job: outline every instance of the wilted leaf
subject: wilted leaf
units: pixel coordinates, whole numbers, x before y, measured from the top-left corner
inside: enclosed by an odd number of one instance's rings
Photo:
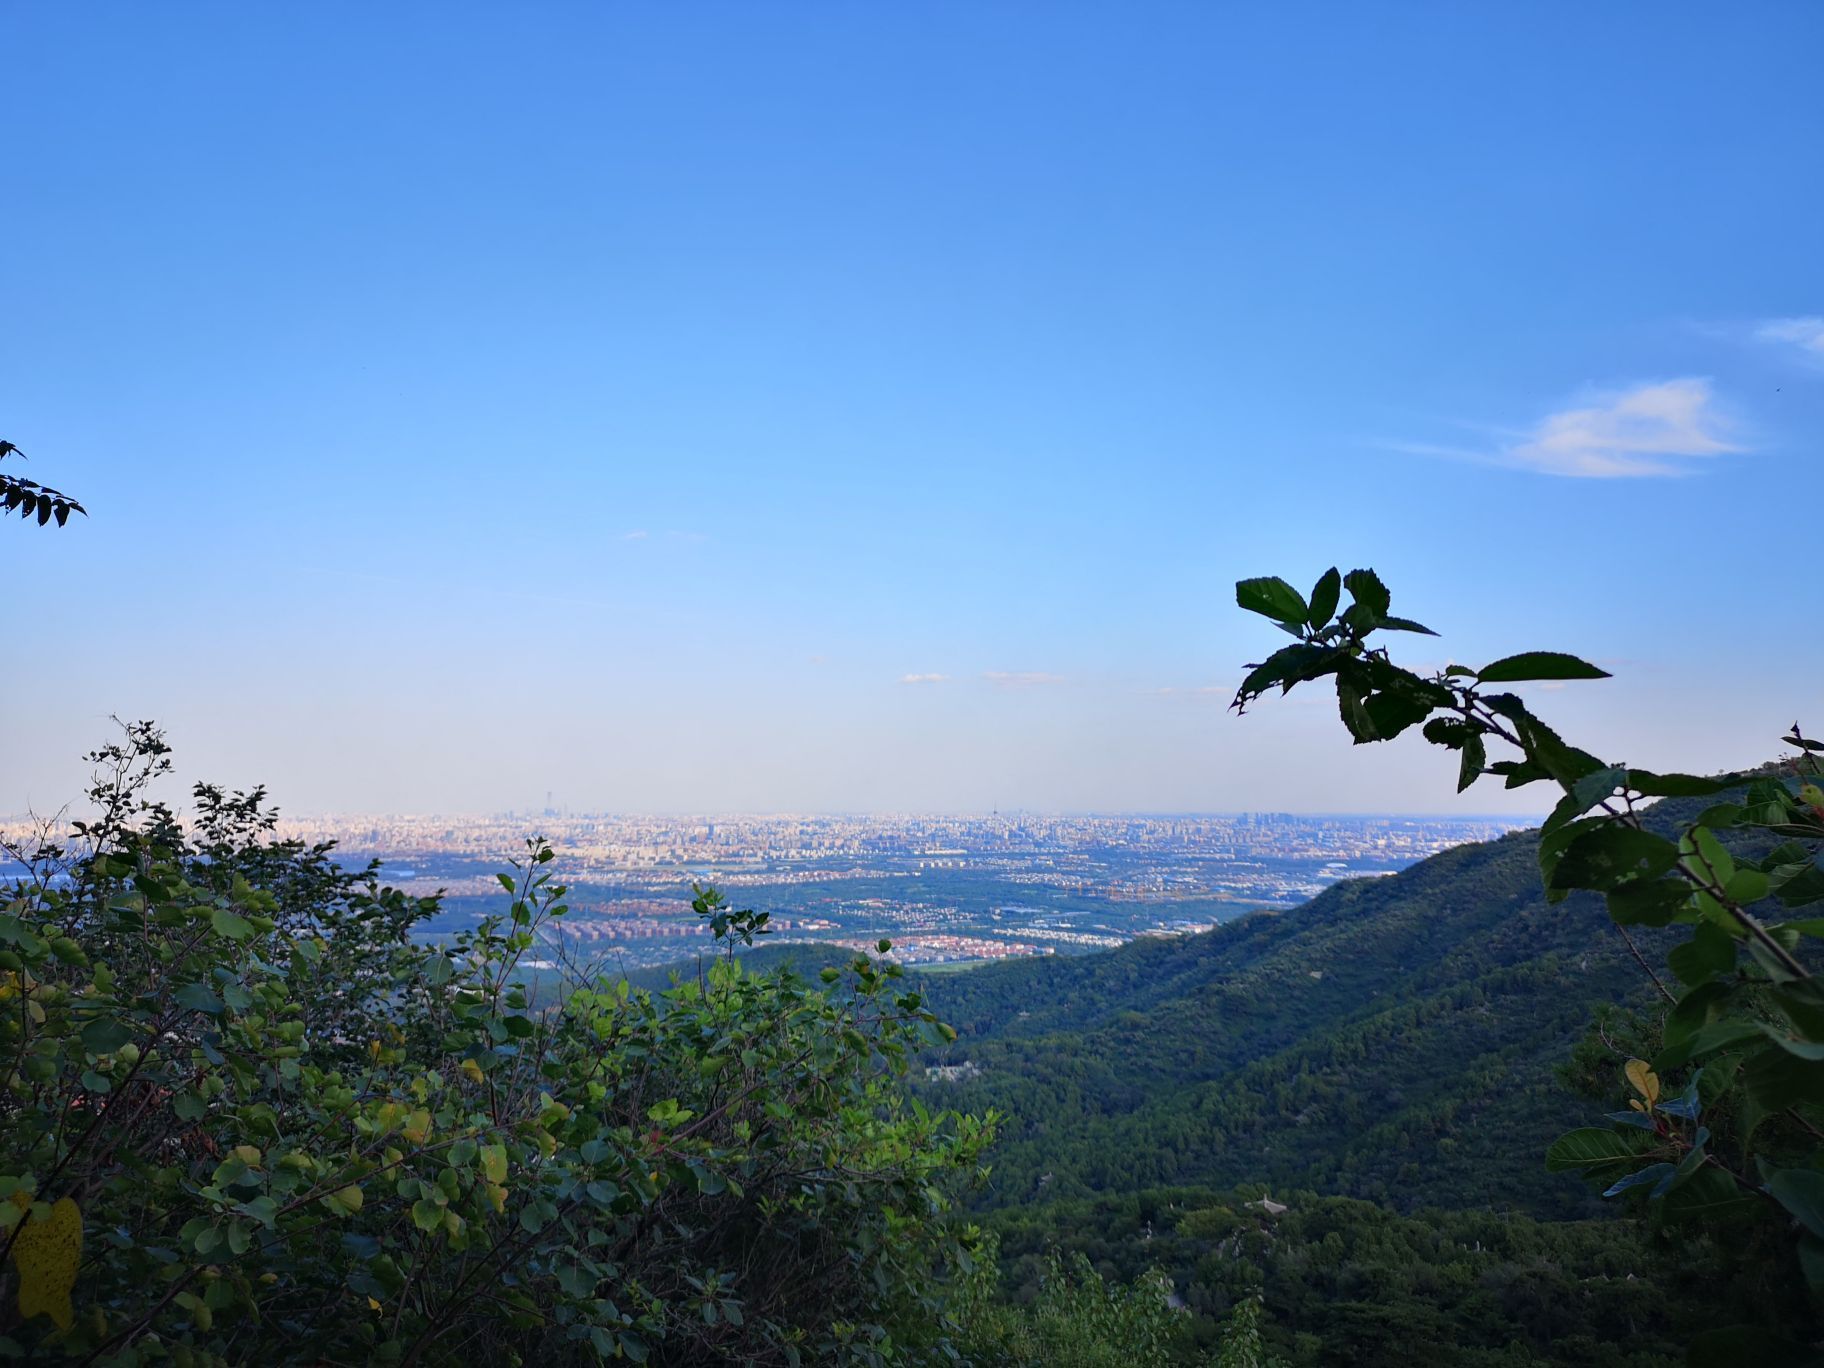
[[[1629,1060],[1625,1067],[1625,1073],[1629,1082],[1650,1106],[1658,1102],[1661,1091],[1660,1081],[1647,1062],[1637,1058]]]
[[[490,1183],[503,1184],[507,1174],[507,1158],[504,1145],[486,1145],[481,1147],[479,1152],[484,1176]]]
[[[24,1319],[42,1313],[64,1330],[72,1328],[73,1310],[70,1296],[79,1266],[83,1231],[80,1211],[75,1200],[65,1196],[52,1204],[48,1219],[26,1221],[16,1232],[11,1255],[19,1273],[18,1310]],[[17,1203],[24,1194],[14,1194]]]

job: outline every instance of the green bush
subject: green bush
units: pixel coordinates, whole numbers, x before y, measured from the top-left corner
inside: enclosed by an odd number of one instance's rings
[[[503,879],[511,910],[437,948],[409,934],[437,906],[337,866],[328,847],[276,840],[264,796],[199,787],[190,828],[144,794],[170,763],[158,732],[143,723],[97,754],[96,814],[72,840],[13,851],[30,870],[0,901],[0,1355],[114,1364],[247,1362],[554,1363],[620,1358],[649,1363],[899,1363],[953,1357],[947,1295],[969,1239],[946,1219],[953,1193],[976,1174],[994,1119],[932,1112],[902,1096],[898,1080],[911,1049],[948,1033],[888,964],[861,956],[828,984],[745,973],[733,953],[766,927],[705,889],[696,901],[725,952],[700,980],[654,995],[577,975],[550,1003],[532,1000],[519,965],[567,909],[541,841]]]
[[[1261,1337],[1262,1304],[1256,1295],[1238,1299],[1228,1319],[1214,1357],[1202,1354],[1192,1344],[1193,1323],[1174,1294],[1172,1280],[1156,1267],[1148,1268],[1127,1285],[1105,1279],[1081,1252],[1067,1255],[1055,1248],[1047,1250],[1039,1275],[1037,1294],[1027,1306],[1010,1304],[1003,1296],[998,1266],[999,1240],[989,1233],[980,1237],[956,1303],[960,1345],[976,1368],[1120,1368],[1167,1363],[1208,1364],[1215,1368],[1278,1368],[1278,1362],[1267,1354]]]
[[[1067,1258],[1055,1250],[1047,1254],[1036,1299],[1027,1308],[1010,1305],[1000,1298],[996,1242],[988,1236],[973,1267],[974,1275],[959,1309],[965,1332],[962,1343],[972,1362],[983,1368],[1124,1368],[1130,1365],[1185,1361],[1171,1352],[1186,1328],[1186,1318],[1171,1308],[1171,1281],[1154,1269],[1143,1273],[1129,1286],[1106,1282],[1080,1253]]]

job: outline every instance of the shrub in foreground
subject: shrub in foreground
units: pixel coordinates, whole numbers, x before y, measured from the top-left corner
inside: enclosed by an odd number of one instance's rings
[[[244,1362],[557,1363],[619,1358],[651,1363],[915,1362],[952,1355],[947,1293],[966,1240],[946,1218],[952,1193],[975,1174],[994,1119],[931,1112],[905,1099],[896,1080],[911,1049],[946,1032],[892,965],[863,956],[827,983],[745,974],[733,951],[765,930],[763,919],[699,894],[724,953],[701,979],[655,996],[577,974],[551,1004],[532,1002],[519,970],[530,950],[549,957],[566,904],[542,841],[502,879],[511,907],[440,947],[409,934],[437,906],[337,866],[328,847],[278,840],[262,796],[199,787],[190,827],[145,793],[170,764],[157,730],[142,724],[97,754],[96,815],[65,845],[46,839],[12,851],[29,870],[0,901],[0,1356],[115,1364]]]

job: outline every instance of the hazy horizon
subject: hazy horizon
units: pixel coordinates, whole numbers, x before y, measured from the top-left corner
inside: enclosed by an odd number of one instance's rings
[[[1549,807],[1533,813],[1386,809],[1334,810],[1258,809],[1208,810],[1073,809],[962,810],[913,809],[891,810],[780,809],[776,810],[564,810],[553,814],[556,820],[603,820],[746,821],[827,819],[862,820],[915,819],[945,820],[1062,819],[1210,820],[1272,815],[1306,819],[1379,818],[1466,821],[1522,821],[1547,814]],[[324,820],[353,821],[370,818],[413,820],[542,820],[546,814],[519,809],[479,810],[372,811],[358,810],[295,811],[276,805],[281,821],[296,823]],[[33,813],[0,814],[0,821],[19,820]]]

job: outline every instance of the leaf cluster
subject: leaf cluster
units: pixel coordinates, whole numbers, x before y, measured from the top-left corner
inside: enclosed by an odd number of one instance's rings
[[[56,490],[21,477],[0,473],[0,513],[8,514],[16,512],[24,519],[35,518],[39,526],[43,526],[53,520],[62,528],[72,513],[86,514],[86,509],[74,499]],[[23,453],[12,442],[0,441],[0,461],[9,456],[23,457]]]
[[[1784,740],[1798,755],[1771,772],[1709,776],[1657,772],[1611,761],[1568,744],[1514,694],[1490,685],[1605,678],[1606,672],[1569,654],[1534,650],[1476,669],[1453,664],[1425,676],[1396,664],[1374,632],[1427,630],[1388,615],[1389,593],[1371,570],[1340,576],[1332,568],[1307,599],[1281,579],[1243,580],[1236,601],[1299,639],[1250,669],[1233,702],[1239,712],[1268,690],[1333,679],[1344,724],[1358,743],[1385,740],[1420,725],[1426,740],[1459,754],[1458,790],[1492,774],[1511,789],[1546,782],[1562,795],[1541,829],[1539,868],[1549,898],[1594,892],[1664,1000],[1660,1053],[1628,1064],[1632,1105],[1609,1116],[1609,1127],[1578,1130],[1552,1146],[1549,1166],[1589,1172],[1611,1198],[1631,1194],[1649,1203],[1656,1219],[1688,1218],[1712,1224],[1770,1218],[1794,1236],[1790,1253],[1824,1296],[1824,989],[1812,969],[1808,942],[1824,934],[1824,920],[1804,913],[1824,901],[1824,744],[1805,737],[1796,724]],[[1642,814],[1652,800],[1671,797],[1717,799],[1671,834],[1651,829]],[[1634,928],[1671,928],[1684,934],[1665,959],[1676,990],[1662,980],[1634,945]],[[1676,1098],[1661,1096],[1661,1073],[1684,1078]],[[1712,1107],[1729,1115],[1726,1133],[1705,1123]],[[1336,614],[1340,588],[1350,589],[1353,605]],[[1491,763],[1491,746],[1508,752]]]

